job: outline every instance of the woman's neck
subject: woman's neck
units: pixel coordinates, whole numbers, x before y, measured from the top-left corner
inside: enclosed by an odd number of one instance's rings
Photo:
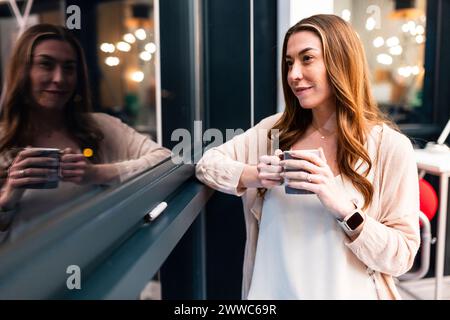
[[[46,132],[46,133],[54,131],[59,131],[65,129],[64,119],[64,115],[62,111],[56,110],[48,110],[50,111],[42,110],[32,110],[30,113],[30,118],[31,126],[32,130],[38,134],[42,132]]]
[[[336,132],[337,128],[336,112],[335,108],[329,107],[323,107],[321,108],[314,108],[312,111],[312,124],[313,128],[317,129],[322,130],[328,133]]]

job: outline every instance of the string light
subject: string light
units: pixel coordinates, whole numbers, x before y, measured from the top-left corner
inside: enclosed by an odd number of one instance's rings
[[[141,28],[135,31],[135,35],[137,39],[141,40],[145,40],[147,35],[146,34],[145,30]]]
[[[369,17],[366,21],[366,26],[365,24],[366,29],[370,31],[374,29],[376,25],[376,22],[374,18],[373,17]]]
[[[131,49],[131,45],[129,43],[122,41],[121,41],[116,44],[117,49],[124,52],[129,52]]]
[[[419,44],[423,43],[424,41],[425,40],[423,35],[417,35],[415,38],[416,42]]]
[[[381,64],[387,65],[391,65],[393,61],[392,57],[389,55],[384,53],[377,55],[377,61]]]
[[[422,25],[418,25],[416,28],[416,32],[419,36],[420,35],[424,34],[425,30],[423,26]]]
[[[128,33],[124,35],[123,38],[125,41],[131,44],[136,42],[136,40],[135,36],[131,33]]]
[[[399,43],[400,43],[398,38],[394,36],[389,38],[386,41],[386,45],[389,47],[393,47],[399,45]]]
[[[100,51],[107,53],[112,53],[117,50],[123,52],[130,52],[132,48],[130,45],[136,43],[137,40],[145,40],[147,37],[147,33],[143,28],[139,28],[132,33],[127,33],[122,36],[124,41],[120,41],[116,43],[116,45],[109,43],[105,42],[100,45]],[[146,62],[150,61],[157,49],[157,48],[154,42],[147,42],[144,47],[145,51],[139,52],[139,58]],[[120,59],[117,57],[110,56],[105,59],[105,63],[109,66],[116,66],[120,63]],[[143,72],[134,73],[131,77],[133,81],[140,82],[143,80]]]
[[[102,51],[106,53],[111,53],[115,51],[115,46],[113,44],[107,43],[102,43],[100,47],[101,51]]]
[[[347,21],[348,23],[351,19],[351,11],[347,9],[344,9],[341,14],[343,20]]]
[[[401,55],[401,54],[403,50],[401,46],[399,45],[395,45],[397,46],[392,47],[389,49],[389,53],[393,55]]]
[[[156,49],[156,45],[152,42],[145,44],[145,50],[150,53],[155,53],[157,48]]]
[[[120,59],[118,57],[110,56],[105,59],[105,64],[107,64],[109,66],[116,66],[120,63]]]
[[[131,80],[135,82],[142,82],[144,78],[144,73],[141,71],[136,71],[131,73]]]
[[[378,37],[376,37],[373,41],[373,43],[374,47],[378,48],[384,45],[384,39],[380,36]]]
[[[139,56],[141,60],[142,59],[144,61],[150,61],[152,57],[151,53],[147,52],[149,51],[144,51],[142,52],[141,52]]]

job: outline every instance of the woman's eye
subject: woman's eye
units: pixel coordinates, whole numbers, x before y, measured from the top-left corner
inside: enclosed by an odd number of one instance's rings
[[[39,65],[40,66],[46,69],[48,69],[52,68],[52,64],[50,62],[42,61],[44,62],[40,62]]]
[[[308,62],[312,61],[312,58],[314,57],[310,56],[303,56],[303,60],[304,62]]]
[[[75,66],[73,65],[66,65],[65,67],[64,65],[64,70],[70,72],[76,71],[75,70]]]
[[[293,63],[293,62],[289,60],[285,62],[287,63],[286,64],[287,66],[291,66]]]

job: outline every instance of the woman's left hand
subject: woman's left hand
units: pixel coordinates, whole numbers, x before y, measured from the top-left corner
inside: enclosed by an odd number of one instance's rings
[[[95,183],[95,165],[90,163],[83,154],[77,153],[70,148],[65,148],[61,157],[61,180],[78,184],[84,184]]]
[[[279,163],[286,169],[303,170],[305,171],[295,171],[283,172],[282,175],[286,180],[289,187],[311,191],[317,195],[324,206],[338,219],[343,219],[356,208],[348,196],[337,183],[333,173],[326,161],[322,148],[319,148],[321,157],[309,152],[301,150],[293,150],[290,153],[294,159],[284,160]]]

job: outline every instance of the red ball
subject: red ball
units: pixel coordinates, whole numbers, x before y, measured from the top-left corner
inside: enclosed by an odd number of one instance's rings
[[[423,179],[419,180],[420,203],[420,210],[427,216],[430,221],[435,216],[438,206],[438,197],[436,192],[429,182]]]

